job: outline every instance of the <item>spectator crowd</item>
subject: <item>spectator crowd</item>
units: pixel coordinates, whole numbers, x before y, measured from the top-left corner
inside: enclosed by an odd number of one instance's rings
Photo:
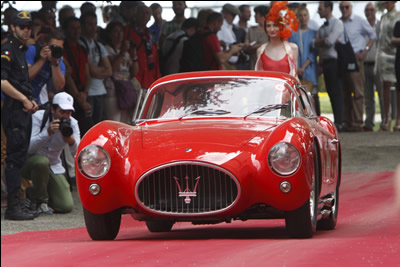
[[[165,21],[162,16],[162,5],[155,3],[149,7],[139,1],[121,1],[120,6],[110,5],[103,8],[103,19],[107,24],[104,29],[98,26],[95,4],[86,2],[81,5],[79,19],[70,5],[57,10],[55,1],[42,1],[43,8],[24,16],[11,6],[4,11],[4,25],[8,26],[7,31],[2,28],[2,107],[3,97],[3,60],[8,61],[10,51],[5,49],[3,45],[9,43],[15,33],[12,29],[29,30],[30,35],[25,42],[26,52],[27,73],[32,89],[32,100],[54,118],[48,121],[44,110],[33,116],[30,144],[27,150],[30,156],[21,168],[25,179],[32,181],[27,184],[30,202],[26,208],[40,213],[69,212],[73,205],[62,175],[73,177],[73,154],[80,139],[93,125],[105,119],[131,123],[137,114],[145,91],[155,81],[162,76],[180,72],[210,70],[255,70],[259,47],[269,56],[265,45],[271,39],[267,33],[266,18],[272,6],[260,5],[251,10],[249,5],[234,6],[226,3],[218,13],[210,9],[200,9],[197,18],[185,18],[186,1],[171,1],[175,17],[170,21]],[[350,132],[373,131],[375,122],[375,90],[378,94],[381,111],[381,131],[400,131],[400,91],[398,82],[399,76],[400,13],[395,9],[395,1],[385,1],[383,5],[386,11],[380,19],[376,17],[377,10],[375,4],[369,3],[365,6],[365,18],[354,14],[351,1],[342,1],[338,4],[328,1],[321,1],[318,10],[319,16],[327,21],[320,27],[311,19],[306,4],[289,3],[288,7],[295,13],[299,24],[298,31],[293,31],[288,40],[296,49],[297,68],[293,69],[300,82],[308,88],[314,99],[316,111],[320,114],[318,92],[324,82],[331,104],[337,130]],[[45,137],[54,135],[60,127],[64,113],[70,120],[73,134],[63,135],[55,141],[48,141]],[[2,130],[2,178],[4,162],[6,158],[6,140]],[[397,109],[392,104],[391,88],[396,86]],[[339,8],[342,15],[339,19],[333,16],[333,8]],[[249,26],[252,10],[257,26]],[[391,113],[397,113],[395,125],[391,127]],[[48,154],[50,144],[56,146],[56,154]],[[155,23],[147,27],[152,15]],[[347,44],[351,47],[350,52],[342,48]],[[38,214],[34,215],[20,218],[30,219]],[[38,173],[47,173],[45,179]],[[8,216],[15,219],[15,212]],[[43,134],[43,127],[49,130]],[[238,24],[233,23],[238,16]],[[57,28],[56,13],[59,24]]]

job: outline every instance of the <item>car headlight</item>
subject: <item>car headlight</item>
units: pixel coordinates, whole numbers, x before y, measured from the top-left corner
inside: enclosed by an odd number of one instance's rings
[[[269,165],[274,171],[280,175],[287,176],[292,174],[297,171],[300,165],[301,159],[300,154],[296,147],[288,143],[281,142],[273,146],[269,153],[268,159]]]
[[[91,178],[99,178],[105,175],[109,171],[110,167],[110,158],[108,152],[103,148],[99,146],[95,145],[90,145],[81,150],[78,159],[78,166],[81,172],[87,176]]]

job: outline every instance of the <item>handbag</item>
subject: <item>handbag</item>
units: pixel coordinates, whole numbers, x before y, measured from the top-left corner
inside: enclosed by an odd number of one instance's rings
[[[114,85],[117,95],[117,100],[119,109],[124,110],[132,109],[135,108],[137,101],[137,95],[136,90],[130,80],[117,80],[113,78],[112,80],[113,80]]]
[[[345,70],[349,72],[355,72],[359,71],[359,69],[356,58],[355,54],[350,41],[347,35],[346,30],[344,30],[345,45],[339,42],[335,43],[335,48],[338,54],[338,63],[340,67],[341,70]]]

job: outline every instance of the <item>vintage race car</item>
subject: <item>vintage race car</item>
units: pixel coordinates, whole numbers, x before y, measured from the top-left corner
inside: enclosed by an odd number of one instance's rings
[[[92,240],[112,240],[118,235],[122,214],[130,214],[135,219],[144,221],[151,232],[169,232],[175,222],[191,222],[195,224],[211,224],[236,220],[261,219],[284,219],[289,236],[296,238],[310,238],[317,229],[334,229],[337,221],[340,178],[341,174],[341,150],[337,129],[328,118],[316,116],[311,95],[291,76],[282,73],[247,71],[217,71],[176,74],[161,78],[149,88],[139,117],[134,126],[112,121],[101,122],[88,131],[80,143],[76,160],[76,177],[87,230]]]

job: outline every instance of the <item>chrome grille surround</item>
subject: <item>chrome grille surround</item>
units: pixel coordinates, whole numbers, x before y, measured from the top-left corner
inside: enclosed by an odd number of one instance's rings
[[[179,217],[198,215],[212,215],[220,213],[229,209],[237,202],[241,194],[240,185],[237,179],[228,171],[215,165],[205,163],[188,161],[181,161],[159,166],[149,171],[140,177],[135,187],[135,197],[138,204],[143,208],[153,213]]]

